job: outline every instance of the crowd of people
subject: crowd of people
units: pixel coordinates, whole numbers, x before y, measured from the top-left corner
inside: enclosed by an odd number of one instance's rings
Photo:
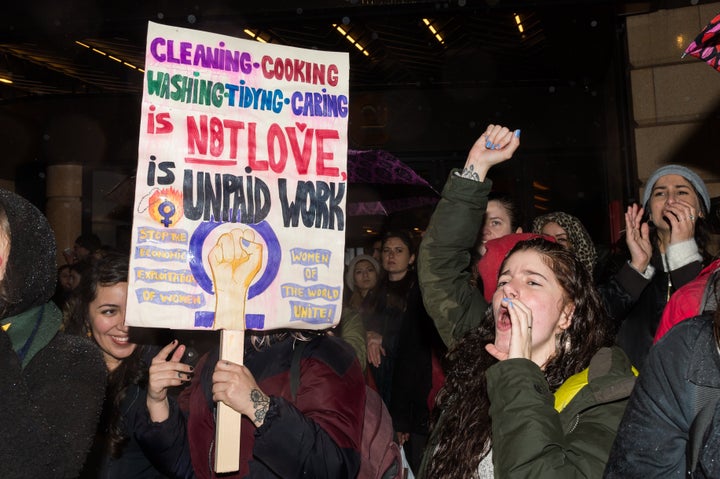
[[[550,212],[526,222],[514,199],[495,191],[489,175],[494,166],[511,161],[520,144],[520,131],[490,124],[468,153],[465,167],[451,171],[425,233],[420,239],[405,231],[388,231],[348,262],[340,324],[327,331],[285,330],[247,333],[244,340],[243,365],[220,359],[218,344],[209,344],[198,361],[188,339],[168,332],[149,335],[125,325],[129,254],[102,247],[94,235],[80,235],[74,248],[64,252],[68,264],[56,269],[54,235],[43,214],[22,197],[0,189],[0,397],[1,477],[124,478],[217,478],[214,465],[217,404],[222,403],[242,415],[239,470],[221,477],[279,478],[302,477],[327,478],[364,477],[366,401],[371,389],[377,392],[392,419],[393,440],[403,451],[404,463],[383,477],[455,478],[524,477],[720,477],[720,314],[718,303],[720,260],[713,260],[709,227],[710,195],[700,176],[684,165],[666,165],[653,172],[645,186],[641,203],[626,208],[624,240],[612,257],[601,256],[582,220],[564,211]]]

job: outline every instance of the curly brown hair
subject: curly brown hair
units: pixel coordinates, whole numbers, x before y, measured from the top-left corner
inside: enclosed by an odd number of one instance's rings
[[[495,327],[492,307],[489,307],[479,327],[469,332],[446,355],[446,382],[437,396],[432,421],[433,441],[426,453],[430,455],[424,476],[435,479],[452,478],[477,478],[479,463],[491,449],[491,419],[489,415],[490,401],[487,393],[486,370],[499,361],[486,351],[485,345],[495,341]],[[611,345],[613,340],[611,325],[606,316],[602,303],[585,266],[576,259],[575,255],[558,244],[541,238],[519,242],[510,252],[503,263],[514,253],[520,251],[534,251],[540,254],[555,275],[564,293],[565,304],[574,304],[573,319],[570,326],[556,338],[559,346],[544,368],[544,373],[552,392],[556,391],[566,379],[586,368],[594,354],[602,347]]]

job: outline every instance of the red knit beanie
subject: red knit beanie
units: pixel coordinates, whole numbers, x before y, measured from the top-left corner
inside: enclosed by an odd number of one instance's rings
[[[488,241],[484,244],[486,251],[477,263],[477,268],[483,287],[484,297],[489,304],[492,300],[492,296],[495,291],[500,267],[507,254],[518,242],[541,237],[553,242],[556,242],[555,238],[550,236],[531,233],[513,233],[494,239]]]

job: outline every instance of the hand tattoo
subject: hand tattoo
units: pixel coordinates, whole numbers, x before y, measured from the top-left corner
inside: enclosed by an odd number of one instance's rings
[[[464,168],[460,174],[461,177],[470,179],[476,181],[480,181],[480,179],[478,173],[474,171],[474,169],[473,164],[469,166]]]
[[[258,389],[252,389],[250,393],[250,398],[253,404],[253,408],[255,409],[255,416],[253,420],[258,426],[262,424],[268,411],[269,407],[269,397],[264,394],[263,392]]]

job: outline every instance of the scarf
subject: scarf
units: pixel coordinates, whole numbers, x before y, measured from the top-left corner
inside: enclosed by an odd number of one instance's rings
[[[20,360],[23,369],[27,366],[37,352],[46,346],[55,336],[59,330],[62,322],[62,314],[54,303],[50,302],[43,305],[34,307],[24,312],[11,317],[5,318],[0,321],[0,327],[5,330],[11,341],[13,348]]]

